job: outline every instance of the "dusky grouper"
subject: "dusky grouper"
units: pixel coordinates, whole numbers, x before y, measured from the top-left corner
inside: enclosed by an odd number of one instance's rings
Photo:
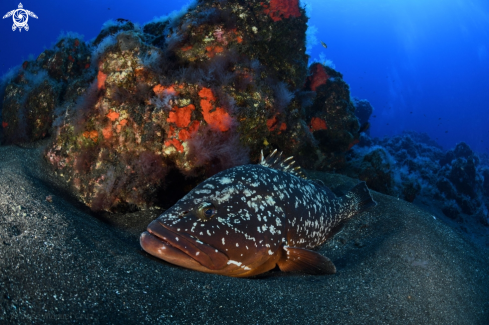
[[[282,271],[315,274],[335,273],[336,269],[331,260],[315,251],[309,250],[324,243],[334,228],[341,222],[371,207],[376,205],[365,183],[361,182],[345,195],[339,198],[319,182],[306,180],[298,168],[293,166],[294,162],[289,163],[291,158],[283,160],[275,151],[264,160],[262,153],[260,164],[256,165],[244,165],[224,170],[201,183],[155,220],[149,224],[146,231],[141,234],[140,243],[143,249],[150,254],[171,263],[184,267],[204,272],[236,277],[248,277],[266,272],[278,266]]]

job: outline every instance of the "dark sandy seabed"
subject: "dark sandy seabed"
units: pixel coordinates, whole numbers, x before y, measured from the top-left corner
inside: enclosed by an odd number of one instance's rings
[[[320,248],[320,252],[333,260],[338,270],[337,274],[324,276],[296,275],[273,271],[264,276],[251,279],[239,279],[201,273],[174,266],[150,257],[140,249],[138,236],[160,212],[155,210],[123,215],[96,216],[67,194],[45,168],[40,158],[42,147],[32,148],[5,146],[0,148],[0,324],[54,323],[121,324],[149,323],[154,324],[330,324],[489,324],[489,267],[487,250],[470,242],[435,216],[410,203],[374,192],[378,206],[348,222],[336,236]],[[320,178],[338,194],[345,191],[357,182],[342,176],[315,173],[313,177]],[[46,202],[47,195],[52,195],[53,203]]]

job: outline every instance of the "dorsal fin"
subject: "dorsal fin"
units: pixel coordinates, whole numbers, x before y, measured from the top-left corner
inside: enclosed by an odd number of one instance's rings
[[[299,177],[306,179],[306,176],[301,172],[301,167],[297,166],[294,167],[295,161],[292,160],[293,156],[289,157],[285,159],[282,159],[282,151],[277,156],[277,148],[264,159],[263,150],[261,152],[261,156],[259,164],[266,167],[271,168],[285,172],[287,172]]]

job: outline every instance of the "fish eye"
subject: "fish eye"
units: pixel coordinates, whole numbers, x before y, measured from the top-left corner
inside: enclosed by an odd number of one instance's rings
[[[209,221],[217,212],[217,211],[213,204],[209,202],[202,202],[198,207],[197,212],[196,214],[201,221]]]

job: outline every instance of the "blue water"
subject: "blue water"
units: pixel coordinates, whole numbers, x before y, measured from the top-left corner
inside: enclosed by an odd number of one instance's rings
[[[489,2],[478,0],[348,0],[309,0],[302,3],[308,7],[311,26],[317,30],[309,45],[312,59],[319,59],[321,54],[333,62],[351,88],[351,95],[363,99],[368,99],[375,108],[371,122],[371,136],[381,136],[398,134],[404,130],[413,130],[427,133],[447,149],[462,141],[467,142],[475,151],[489,153]],[[86,1],[22,1],[24,8],[35,13],[39,19],[29,17],[29,31],[12,31],[12,17],[0,20],[0,75],[32,56],[37,57],[43,50],[52,46],[62,31],[72,31],[84,35],[86,41],[96,37],[103,23],[109,19],[124,18],[142,24],[184,6],[188,1],[183,0],[161,1],[114,1],[110,0]],[[19,1],[3,0],[0,4],[1,16],[18,7]],[[327,43],[328,49],[322,47],[318,40]]]

